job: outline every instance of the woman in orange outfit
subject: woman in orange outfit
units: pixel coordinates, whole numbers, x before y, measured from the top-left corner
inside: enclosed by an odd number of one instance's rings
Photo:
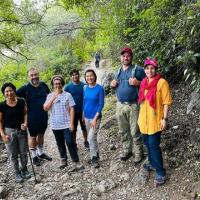
[[[146,76],[141,83],[139,93],[139,97],[140,109],[138,121],[139,127],[142,134],[144,143],[147,148],[148,154],[148,159],[149,163],[144,164],[143,167],[148,171],[152,170],[156,170],[156,175],[154,181],[157,184],[163,184],[166,179],[166,174],[165,170],[163,166],[163,160],[160,145],[161,132],[166,129],[167,122],[167,118],[169,106],[172,102],[172,100],[168,83],[158,72],[158,64],[155,59],[147,58],[144,63],[144,65]]]

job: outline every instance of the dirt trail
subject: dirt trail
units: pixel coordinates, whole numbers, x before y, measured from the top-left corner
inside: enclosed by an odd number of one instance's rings
[[[93,169],[87,162],[89,158],[89,152],[84,149],[82,135],[79,129],[78,136],[78,151],[81,161],[85,168],[79,171],[71,172],[72,164],[69,157],[69,166],[62,170],[58,169],[59,163],[59,155],[52,131],[48,129],[45,135],[45,148],[50,156],[54,157],[52,162],[45,162],[39,167],[35,167],[37,178],[41,183],[35,185],[33,177],[22,184],[15,184],[10,166],[8,167],[7,163],[0,163],[0,196],[2,188],[3,188],[6,194],[6,199],[25,200],[42,200],[49,199],[58,200],[62,199],[73,200],[125,200],[181,200],[190,199],[188,192],[190,189],[190,185],[191,177],[185,169],[184,166],[171,170],[167,161],[165,164],[169,179],[165,185],[155,189],[153,182],[153,172],[148,183],[141,176],[140,166],[134,168],[132,159],[126,162],[122,162],[119,160],[119,156],[121,149],[121,144],[119,135],[117,134],[118,130],[117,124],[115,118],[115,97],[112,96],[107,98],[107,101],[104,110],[105,113],[103,117],[101,130],[98,135],[98,138],[100,150],[100,169]],[[99,69],[95,69],[93,61],[88,68],[92,68],[96,71],[98,78],[98,82],[99,84],[106,73],[101,64]],[[168,160],[167,156],[164,152],[164,157],[165,161]],[[30,162],[28,167],[31,172]],[[169,130],[166,134],[172,134]],[[176,106],[180,104],[175,102]]]

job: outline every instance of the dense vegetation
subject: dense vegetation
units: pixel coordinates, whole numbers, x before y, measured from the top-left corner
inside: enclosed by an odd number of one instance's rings
[[[124,1],[118,0],[78,0],[36,1],[32,0],[21,1],[20,5],[11,0],[5,1],[0,0],[0,43],[1,65],[0,79],[1,83],[9,80],[14,82],[18,86],[26,82],[26,71],[27,67],[36,66],[42,71],[42,79],[48,82],[51,76],[56,73],[63,74],[68,81],[69,79],[69,70],[75,67],[81,69],[83,65],[91,60],[95,51],[100,51],[104,58],[111,58],[113,67],[117,66],[118,57],[120,48],[124,46],[131,46],[134,50],[134,61],[141,65],[146,56],[150,56],[157,57],[162,67],[162,71],[168,75],[170,80],[176,80],[184,76],[186,80],[196,88],[200,88],[199,65],[200,67],[200,0],[128,0]]]

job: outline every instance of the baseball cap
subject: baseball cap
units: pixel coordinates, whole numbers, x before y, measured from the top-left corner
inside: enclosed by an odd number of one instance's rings
[[[127,47],[126,47],[122,49],[121,50],[121,55],[125,53],[126,52],[130,54],[131,55],[133,55],[132,49]]]
[[[146,65],[151,65],[155,67],[158,67],[158,63],[156,59],[154,58],[146,58],[146,60],[144,62],[144,67],[148,66]]]

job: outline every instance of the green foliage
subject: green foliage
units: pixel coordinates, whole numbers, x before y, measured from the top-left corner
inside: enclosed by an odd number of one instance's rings
[[[27,69],[25,65],[17,65],[14,63],[9,63],[1,67],[0,74],[0,80],[1,86],[6,82],[11,82],[18,88],[27,82]],[[3,98],[3,96],[1,93],[0,95],[0,99],[2,102]]]
[[[101,50],[107,57],[110,56],[114,61],[118,60],[119,49],[124,46],[131,46],[134,50],[134,62],[143,65],[144,59],[148,56],[156,57],[161,65],[162,72],[169,76],[171,80],[176,80],[184,75],[184,70],[188,81],[190,81],[194,87],[200,87],[200,79],[199,75],[200,69],[200,42],[199,38],[200,34],[200,13],[200,1],[164,0],[143,0],[139,1],[135,0],[128,0],[122,3],[121,0],[114,0],[110,1],[106,0],[99,0],[89,2],[83,0],[78,6],[75,0],[72,7],[68,1],[64,1],[66,9],[68,4],[71,8],[76,5],[81,9],[80,15],[84,18],[89,19],[86,25],[88,27],[97,27],[89,35],[88,39],[92,40],[94,44],[94,50]],[[88,33],[88,29],[84,33]]]
[[[179,0],[128,0],[124,1],[118,0],[58,0],[59,5],[47,10],[44,12],[42,7],[49,7],[44,3],[38,10],[38,5],[30,0],[23,1],[19,10],[11,0],[6,1],[0,1],[0,23],[1,27],[0,36],[0,52],[4,53],[4,48],[21,49],[32,59],[24,62],[28,67],[35,66],[41,70],[42,80],[49,82],[53,74],[62,74],[68,82],[69,78],[69,71],[73,68],[82,69],[83,65],[92,59],[94,52],[99,51],[106,58],[112,58],[112,63],[116,68],[119,64],[119,52],[122,47],[129,46],[133,48],[134,52],[134,62],[143,65],[144,59],[148,56],[152,56],[157,58],[162,67],[162,72],[169,76],[169,78],[175,80],[184,76],[195,87],[200,87],[200,42],[199,38],[200,34],[200,0],[187,1]],[[23,9],[23,14],[19,11]],[[31,26],[26,25],[31,24]]]
[[[13,1],[9,0],[5,1],[4,0],[0,0],[0,28],[1,26],[0,35],[0,51],[3,47],[3,49],[10,48],[19,44],[23,42],[22,31],[20,30],[19,23],[19,16],[16,14],[14,6]],[[1,50],[0,52],[3,54],[3,53]]]

